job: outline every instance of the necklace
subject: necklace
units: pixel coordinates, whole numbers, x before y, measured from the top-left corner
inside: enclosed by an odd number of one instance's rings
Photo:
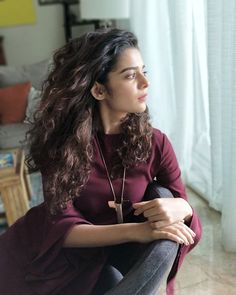
[[[126,175],[126,167],[123,168],[122,187],[121,193],[120,202],[117,199],[114,189],[109,173],[105,160],[97,135],[96,134],[96,139],[98,146],[101,158],[103,162],[106,172],[108,181],[112,192],[114,201],[108,201],[108,206],[111,208],[115,209],[117,217],[117,222],[119,223],[123,223],[123,212],[122,208],[124,196],[124,187]]]

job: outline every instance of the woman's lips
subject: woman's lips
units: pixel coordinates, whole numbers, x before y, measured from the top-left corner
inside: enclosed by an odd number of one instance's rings
[[[138,98],[139,101],[141,102],[145,102],[147,97],[147,94],[144,95]]]

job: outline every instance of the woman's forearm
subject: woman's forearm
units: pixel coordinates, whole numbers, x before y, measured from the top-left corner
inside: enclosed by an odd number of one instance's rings
[[[135,235],[138,230],[139,224],[133,223],[123,223],[125,224],[105,225],[84,225],[86,224],[79,225],[75,225],[71,230],[65,239],[63,246],[66,247],[95,247],[104,246],[115,245],[123,243],[135,241]]]
[[[183,223],[184,222],[179,222],[163,227],[159,229],[153,228],[149,222],[142,222],[140,223],[129,223],[110,225],[86,225],[88,224],[75,225],[67,235],[63,244],[64,247],[95,247],[116,245],[129,242],[134,242],[145,243],[160,239],[167,239],[175,241],[178,243],[184,243],[187,245],[194,242],[193,238],[195,235],[190,228]]]

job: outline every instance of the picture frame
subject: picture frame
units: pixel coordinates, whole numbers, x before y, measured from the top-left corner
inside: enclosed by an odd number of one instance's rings
[[[18,154],[17,150],[10,150],[6,151],[0,151],[0,178],[10,175],[14,175],[16,172],[16,168],[17,164]]]
[[[9,167],[14,167],[16,162],[16,153],[12,152],[0,152],[0,169],[3,169]]]

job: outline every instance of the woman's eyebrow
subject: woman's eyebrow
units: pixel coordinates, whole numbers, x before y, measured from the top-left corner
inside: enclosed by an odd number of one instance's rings
[[[124,71],[132,70],[136,70],[140,67],[136,66],[133,66],[135,67],[128,67],[123,69],[118,73],[120,74],[126,72]],[[142,69],[144,69],[145,65],[144,66],[143,64]]]

